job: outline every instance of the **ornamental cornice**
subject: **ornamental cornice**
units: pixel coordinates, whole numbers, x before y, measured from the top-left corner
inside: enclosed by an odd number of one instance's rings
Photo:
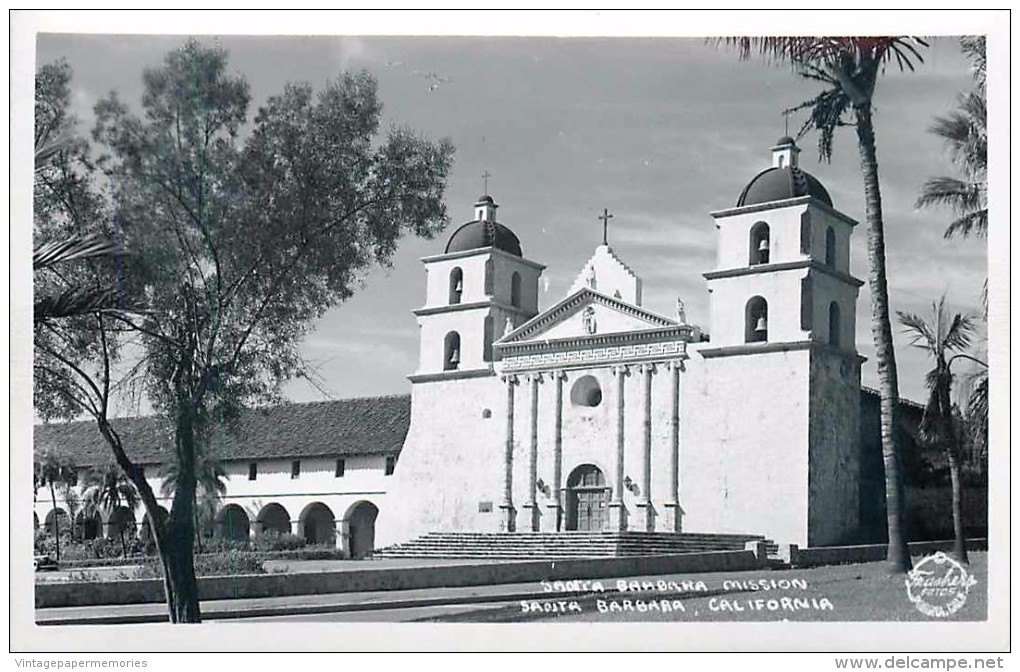
[[[584,287],[544,312],[524,323],[501,340],[502,344],[512,344],[521,339],[540,333],[545,329],[557,323],[565,316],[573,313],[583,305],[596,303],[609,307],[622,313],[662,327],[690,327],[686,325],[678,325],[675,321],[644,309],[603,294],[588,287]]]

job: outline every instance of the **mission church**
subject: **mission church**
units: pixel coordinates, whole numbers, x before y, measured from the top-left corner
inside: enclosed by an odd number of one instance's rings
[[[642,306],[642,280],[602,238],[563,299],[543,309],[539,305],[540,259],[529,259],[519,237],[497,218],[497,203],[487,194],[474,205],[474,218],[451,234],[442,252],[424,258],[425,302],[415,313],[420,327],[419,366],[410,377],[411,395],[289,405],[246,411],[238,431],[224,438],[218,454],[229,476],[217,521],[219,533],[242,538],[269,530],[294,532],[314,543],[333,542],[354,558],[435,531],[537,532],[606,531],[749,533],[806,547],[840,543],[858,536],[867,488],[876,486],[862,460],[862,438],[877,443],[877,427],[862,428],[861,362],[855,343],[856,302],[862,282],[850,274],[851,234],[856,222],[835,208],[823,184],[798,166],[798,147],[786,136],[771,149],[772,164],[749,180],[733,206],[714,212],[718,264],[704,275],[710,295],[710,324],[689,325],[679,298],[675,315],[660,315]],[[104,462],[106,451],[93,423],[36,426],[36,448],[62,451],[83,466]],[[168,453],[169,436],[153,417],[122,420],[121,433],[139,461],[157,467]],[[138,512],[104,513],[93,534],[110,534],[135,521]],[[36,504],[37,522],[65,514],[40,497]]]

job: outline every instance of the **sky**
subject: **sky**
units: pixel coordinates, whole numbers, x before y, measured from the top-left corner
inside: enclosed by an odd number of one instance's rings
[[[248,78],[252,94],[251,116],[260,103],[292,81],[306,81],[318,88],[343,70],[367,70],[378,79],[384,126],[406,125],[434,139],[449,138],[457,150],[445,197],[451,221],[445,233],[432,240],[404,239],[388,268],[369,271],[354,297],[322,317],[303,344],[303,353],[319,374],[328,399],[407,393],[417,362],[418,331],[412,310],[424,304],[422,257],[442,252],[449,234],[472,217],[472,204],[483,191],[483,172],[489,171],[488,191],[500,206],[498,219],[518,234],[526,257],[546,265],[540,292],[540,309],[557,303],[601,239],[600,212],[610,210],[609,241],[615,252],[644,280],[644,307],[671,316],[678,296],[685,301],[689,322],[709,326],[708,295],[703,273],[715,267],[716,230],[710,212],[732,207],[746,182],[771,163],[769,148],[785,131],[782,111],[812,97],[818,88],[781,66],[739,60],[733,51],[692,38],[571,37],[306,37],[237,35],[199,38],[227,49],[231,70]],[[881,78],[875,94],[875,121],[886,236],[891,309],[927,314],[943,292],[952,311],[981,312],[980,294],[988,270],[985,240],[943,240],[949,212],[913,208],[919,189],[927,177],[953,173],[944,145],[927,130],[934,116],[953,110],[957,95],[971,86],[969,66],[953,37],[933,38],[917,71],[902,73],[892,66]],[[72,98],[83,132],[91,129],[93,106],[112,90],[133,106],[140,100],[143,69],[158,66],[167,52],[182,43],[184,36],[40,34],[37,43],[37,65],[64,57],[73,69]],[[801,139],[801,166],[826,185],[836,208],[863,223],[864,199],[855,137],[850,127],[838,135],[831,163],[819,162],[813,132]],[[901,396],[924,401],[923,376],[931,364],[894,323]],[[877,386],[867,284],[858,298],[857,350],[868,359],[861,372],[864,386]],[[851,270],[856,277],[867,280],[865,225],[853,233]],[[303,381],[292,381],[285,395],[295,401],[323,400],[323,392]],[[805,120],[803,114],[790,118],[791,133]]]

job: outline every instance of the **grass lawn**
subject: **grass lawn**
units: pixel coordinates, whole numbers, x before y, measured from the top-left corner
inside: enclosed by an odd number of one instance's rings
[[[616,591],[614,582],[606,581],[607,592],[575,600],[577,608],[551,594],[547,603],[540,602],[525,612],[521,604],[494,609],[431,618],[426,620],[448,622],[557,622],[772,621],[979,621],[987,619],[987,552],[972,552],[967,570],[976,580],[963,606],[949,618],[929,617],[919,611],[908,598],[904,575],[889,575],[883,562],[787,570],[721,573],[662,578],[668,580],[704,581],[708,593],[679,596],[675,593]],[[798,580],[796,587],[761,590],[742,590],[724,582],[790,581]],[[647,607],[652,600],[658,602],[661,609],[638,611],[638,599]],[[661,605],[664,599],[668,604],[668,611]]]

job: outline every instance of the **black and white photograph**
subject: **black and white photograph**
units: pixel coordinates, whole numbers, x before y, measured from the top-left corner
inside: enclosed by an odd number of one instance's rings
[[[78,654],[116,662],[181,652],[607,651],[750,652],[829,654],[768,669],[1002,668],[1009,649],[1009,11],[717,11],[34,12],[11,11],[11,400],[10,501],[11,655],[21,668]]]

